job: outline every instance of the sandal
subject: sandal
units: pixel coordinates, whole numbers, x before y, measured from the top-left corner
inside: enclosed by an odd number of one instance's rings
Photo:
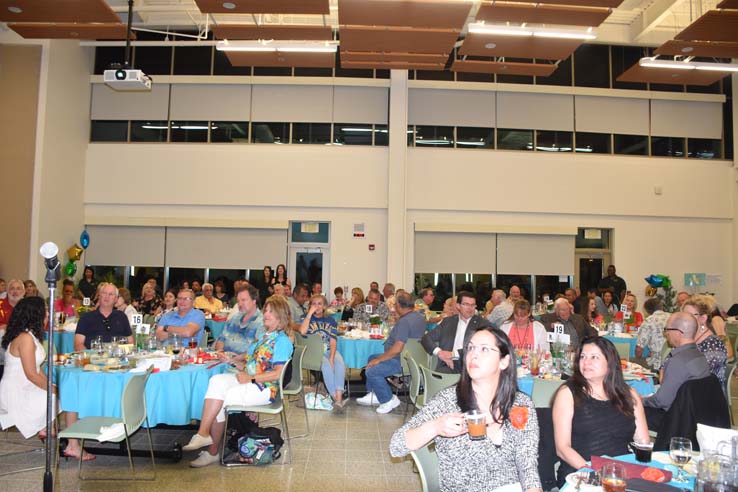
[[[84,451],[82,451],[82,461],[86,462],[95,460],[96,459],[96,455],[91,454]],[[80,458],[79,454],[75,454],[65,449],[62,455],[66,458],[73,458],[77,460],[81,459]]]

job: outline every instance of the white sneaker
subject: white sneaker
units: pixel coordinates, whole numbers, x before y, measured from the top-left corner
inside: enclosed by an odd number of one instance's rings
[[[375,406],[380,404],[380,403],[373,392],[369,392],[368,394],[363,397],[357,398],[356,400],[359,405],[368,406]]]
[[[203,447],[211,445],[213,442],[211,436],[203,437],[196,433],[192,437],[188,444],[181,449],[184,451],[191,451],[199,449]]]
[[[386,414],[390,412],[401,404],[401,402],[396,395],[393,395],[391,400],[385,403],[380,404],[376,411],[377,413],[382,414]]]
[[[208,466],[215,463],[219,462],[220,459],[218,454],[212,455],[207,451],[205,450],[200,452],[199,456],[194,460],[190,462],[190,467],[197,468]]]

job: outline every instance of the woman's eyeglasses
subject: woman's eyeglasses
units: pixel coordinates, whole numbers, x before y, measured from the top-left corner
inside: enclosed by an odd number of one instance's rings
[[[487,345],[477,345],[470,343],[466,346],[465,355],[471,355],[475,353],[486,356],[490,355],[494,352],[500,352],[500,350],[494,347]]]

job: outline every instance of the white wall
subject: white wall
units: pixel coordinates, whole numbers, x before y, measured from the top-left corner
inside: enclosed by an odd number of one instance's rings
[[[65,250],[78,241],[84,224],[83,196],[84,192],[85,155],[89,140],[89,112],[90,90],[89,77],[92,72],[93,48],[80,48],[77,41],[55,40],[44,45],[39,106],[39,122],[37,136],[37,146],[31,243],[30,278],[35,278],[41,290],[45,291],[43,279],[45,271],[37,248],[46,241],[54,241],[61,251],[59,256],[61,261],[66,262]]]

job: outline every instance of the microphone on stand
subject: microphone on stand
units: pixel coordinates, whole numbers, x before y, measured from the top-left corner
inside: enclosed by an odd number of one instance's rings
[[[54,311],[55,295],[56,285],[61,276],[61,268],[58,256],[58,246],[52,242],[45,242],[40,249],[40,253],[44,260],[46,271],[45,279],[49,290],[49,323],[48,342],[47,365],[47,411],[46,426],[47,438],[45,442],[45,450],[46,458],[43,488],[44,492],[53,492],[54,482],[51,466],[53,462],[51,454],[51,444],[53,433],[53,421],[54,415],[52,386],[53,382],[54,350],[54,342],[53,331],[55,315]]]

